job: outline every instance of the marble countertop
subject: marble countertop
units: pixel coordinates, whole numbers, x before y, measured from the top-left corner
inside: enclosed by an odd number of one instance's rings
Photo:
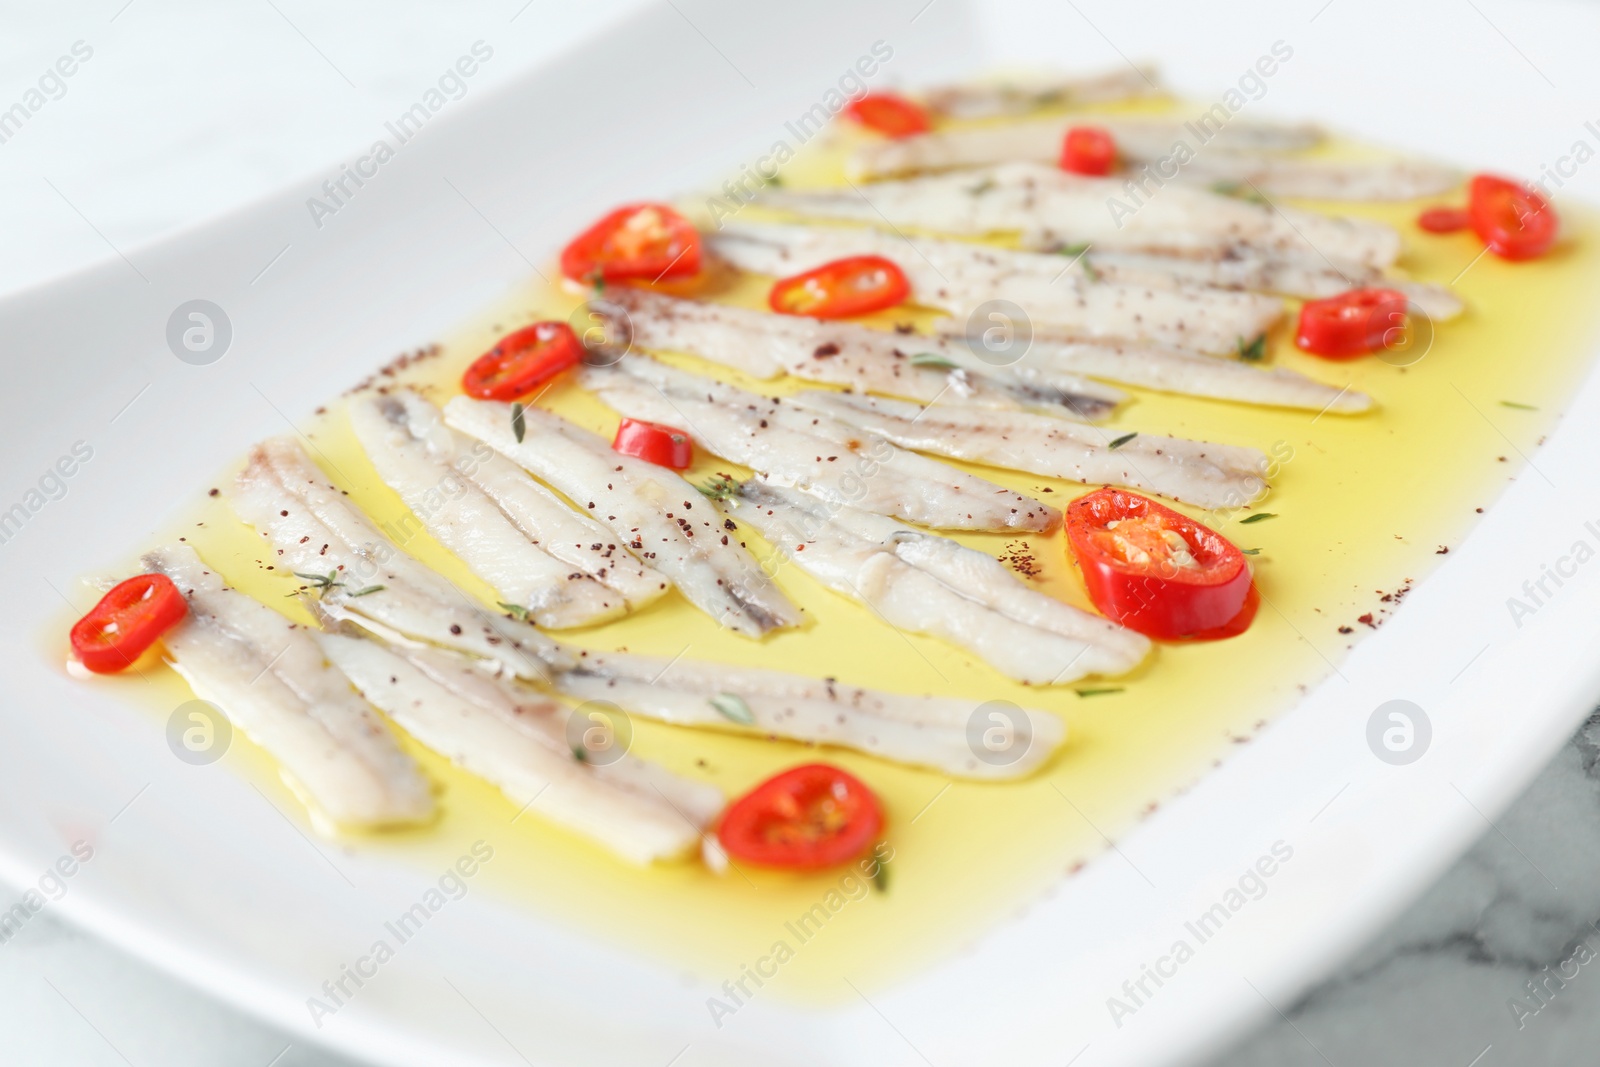
[[[1593,1063],[1600,1040],[1600,967],[1591,966],[1600,953],[1600,714],[1593,715],[1518,800],[1454,866],[1382,932],[1304,998],[1225,1055],[1216,1058],[1209,1067],[1312,1067],[1401,1064],[1446,1067]]]
[[[478,85],[502,80],[633,5],[627,0],[564,6],[551,0],[478,0],[450,5],[366,0],[334,6],[287,0],[226,7],[195,0],[100,0],[72,7],[0,1],[0,67],[20,84],[19,72],[43,71],[80,41],[93,50],[63,90],[0,147],[0,294],[28,288],[249,200],[335,160],[474,40],[490,40],[497,52]],[[1600,1032],[1600,927],[1600,720],[1586,724],[1521,798],[1423,897],[1315,990],[1213,1062],[1216,1067],[1400,1064],[1451,1067],[1590,1062]],[[0,1031],[7,1067],[65,1067],[161,1064],[170,1067],[341,1067],[350,1061],[302,1046],[75,929],[42,915],[0,948]]]

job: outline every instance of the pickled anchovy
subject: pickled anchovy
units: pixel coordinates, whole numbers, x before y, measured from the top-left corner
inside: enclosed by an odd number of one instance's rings
[[[436,406],[409,390],[360,395],[349,406],[350,423],[381,478],[395,490],[431,535],[498,591],[502,600],[516,605],[541,627],[583,626],[615,617],[664,593],[667,582],[649,572],[604,528],[574,511],[485,444],[450,431]]]
[[[1108,416],[1128,396],[1121,390],[1068,373],[1026,375],[989,363],[966,344],[949,338],[886,332],[855,324],[684,300],[634,288],[614,295],[611,302],[627,317],[623,322],[636,346],[654,350],[688,353],[747,373],[751,354],[759,357],[771,372],[757,377],[772,377],[785,372],[797,378],[923,401],[941,398],[981,406],[1039,410],[1093,422]]]
[[[721,518],[694,486],[670,470],[613,451],[607,441],[547,411],[530,406],[523,413],[525,436],[515,433],[509,404],[456,397],[444,407],[448,425],[480,440],[561,492],[605,526],[649,567],[667,576],[692,603],[723,625],[752,638],[800,623],[800,614],[745,549],[723,536]]]
[[[278,760],[287,783],[310,809],[319,830],[364,829],[426,821],[434,815],[434,800],[429,782],[380,717],[350,687],[349,679],[327,663],[311,632],[229,586],[187,545],[168,545],[148,553],[143,560],[147,570],[168,575],[188,600],[189,614],[162,638],[175,670],[185,678],[198,697],[215,705],[230,723]]]
[[[1096,485],[1121,485],[1204,507],[1237,507],[1258,499],[1268,487],[1263,476],[1269,463],[1266,455],[1257,449],[1112,429],[1084,427],[1050,417],[1021,412],[979,410],[942,404],[931,407],[846,393],[813,390],[792,398],[795,403],[884,437],[903,447],[981,464]]]
[[[671,660],[625,653],[597,652],[573,648],[578,667],[555,677],[557,691],[582,700],[613,702],[632,713],[678,725],[715,728],[856,750],[895,762],[931,768],[964,778],[997,779],[1025,776],[1044,762],[1066,737],[1062,721],[1049,713],[1011,707],[998,724],[988,718],[982,701],[891,693],[762,669],[718,664],[682,657]],[[983,755],[983,730],[996,726],[1007,733],[989,751],[997,751],[997,759]]]
[[[769,480],[851,503],[855,507],[940,529],[1001,531],[1050,529],[1061,520],[1055,508],[942,463],[895,447],[885,440],[776,398],[759,395],[641,357],[631,357],[610,368],[584,368],[581,381],[628,417],[681,426],[706,450],[761,473]],[[862,458],[871,466],[862,472]]]
[[[916,227],[965,237],[1034,230],[1066,245],[1091,244],[1104,249],[1139,250],[1217,254],[1231,246],[1244,245],[1264,251],[1292,251],[1354,261],[1377,268],[1393,264],[1402,246],[1397,230],[1378,222],[1247,200],[1191,186],[1174,185],[1143,193],[1128,190],[1121,179],[1083,177],[1039,164],[1016,163],[881,183],[839,191],[776,191],[760,194],[757,204],[814,216]]]
[[[1133,669],[1149,652],[1150,642],[1141,635],[1071,606],[1025,585],[995,558],[940,536],[911,529],[889,518],[830,504],[809,495],[751,480],[740,486],[738,520],[755,528],[793,563],[840,594],[863,601],[890,624],[904,630],[935,636],[967,649],[1009,677],[1034,686],[1064,684],[1091,674],[1114,675]]]
[[[1231,352],[1239,337],[1254,338],[1281,318],[1284,304],[1273,296],[1184,283],[1176,279],[1152,286],[1142,279],[1127,283],[1097,272],[1082,259],[1006,250],[965,241],[905,236],[873,228],[810,227],[778,224],[730,224],[706,238],[709,249],[741,269],[776,275],[794,274],[846,256],[877,255],[893,261],[908,276],[914,302],[943,310],[959,318],[988,317],[992,302],[1001,301],[1012,307],[1010,329],[1055,326],[1086,336],[1152,341],[1207,352]]]
[[[925,92],[922,97],[930,110],[955,118],[977,118],[1024,114],[1041,108],[1104,103],[1164,95],[1154,67],[1124,65],[1101,74],[1082,76],[1055,74],[1014,75],[998,79],[936,87]]]
[[[562,658],[551,641],[529,623],[490,614],[432,570],[399,549],[333,486],[294,440],[279,437],[253,447],[231,502],[238,516],[255,527],[271,548],[274,568],[301,577],[319,612],[328,618],[353,621],[384,636],[452,648],[492,660],[511,673],[528,678],[544,678],[551,662],[561,665]]]
[[[713,821],[724,804],[717,789],[679,777],[626,751],[628,740],[605,715],[589,718],[585,709],[571,710],[508,677],[492,677],[471,659],[441,649],[388,647],[366,638],[326,633],[319,638],[327,656],[351,679],[364,696],[425,745],[495,785],[518,807],[597,841],[625,859],[640,864],[681,857],[699,845],[703,829]]]

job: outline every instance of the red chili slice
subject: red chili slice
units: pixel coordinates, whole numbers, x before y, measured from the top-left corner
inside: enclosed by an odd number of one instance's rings
[[[701,241],[694,225],[668,205],[647,202],[623,206],[609,213],[570,242],[561,254],[561,272],[569,279],[591,285],[597,280],[616,281],[635,279],[658,280],[690,276],[700,271]]]
[[[1106,128],[1094,126],[1075,126],[1068,129],[1063,139],[1060,167],[1067,172],[1089,176],[1104,176],[1111,173],[1116,163],[1117,155],[1114,139]]]
[[[893,138],[902,138],[926,132],[930,129],[930,121],[925,110],[912,101],[893,93],[880,92],[867,94],[848,105],[845,110],[846,116],[869,128]]]
[[[1468,214],[1473,229],[1495,255],[1510,260],[1525,260],[1543,256],[1555,242],[1559,227],[1559,220],[1554,210],[1542,195],[1525,185],[1489,175],[1477,175],[1470,182]]]
[[[1460,231],[1471,227],[1471,220],[1467,211],[1457,208],[1440,206],[1427,209],[1420,213],[1417,220],[1418,227],[1427,232],[1438,234],[1446,234]]]
[[[1090,599],[1107,618],[1157,639],[1217,639],[1242,633],[1253,619],[1257,604],[1250,571],[1240,550],[1214,530],[1134,492],[1107,488],[1079,497],[1068,506],[1066,524],[1067,539],[1081,569]]]
[[[569,326],[562,322],[546,320],[506,335],[488,352],[472,363],[463,375],[462,389],[475,398],[508,401],[526,395],[543,382],[579,362],[583,354],[582,346]]]
[[[142,574],[121,582],[107,593],[86,615],[75,623],[70,632],[71,645],[79,661],[90,671],[103,674],[119,672],[132,664],[164,633],[184,618],[188,609],[186,600],[168,576],[161,574]]]
[[[1403,293],[1389,289],[1357,289],[1325,299],[1305,302],[1300,312],[1296,344],[1309,353],[1332,359],[1349,359],[1399,344],[1403,338],[1407,309],[1407,299]]]
[[[861,315],[895,306],[904,301],[910,293],[910,285],[905,275],[895,263],[881,256],[867,255],[848,257],[826,263],[809,271],[782,279],[775,283],[769,295],[769,304],[774,311],[786,314],[832,319]]]
[[[632,418],[623,418],[613,441],[613,450],[619,453],[636,457],[657,465],[679,470],[687,469],[692,464],[693,448],[689,435],[679,429]]]
[[[879,840],[884,820],[878,800],[867,786],[844,770],[827,764],[816,763],[790,768],[760,784],[727,808],[718,831],[719,842],[731,857],[759,865],[811,871],[841,864],[859,856]]]

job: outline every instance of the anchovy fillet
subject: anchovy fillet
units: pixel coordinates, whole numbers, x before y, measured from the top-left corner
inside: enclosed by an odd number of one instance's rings
[[[1213,257],[1180,256],[1135,252],[1084,250],[1077,261],[1078,267],[1092,270],[1104,279],[1130,285],[1164,286],[1190,285],[1278,294],[1308,299],[1323,299],[1357,288],[1392,288],[1406,295],[1410,303],[1436,321],[1457,317],[1465,308],[1460,298],[1444,286],[1386,276],[1382,271],[1349,261],[1334,261],[1315,256],[1264,253],[1244,247],[1232,247]],[[1042,240],[1037,234],[1023,234],[1023,245],[1059,255],[1063,250],[1059,244]],[[1044,270],[1055,258],[1045,254],[1035,269]],[[1025,256],[1029,253],[1007,253],[1011,256]]]
[[[792,398],[795,403],[888,439],[902,447],[981,464],[1096,485],[1121,485],[1204,507],[1240,507],[1260,497],[1266,489],[1267,456],[1257,449],[1140,433],[1127,436],[1114,429],[1091,428],[1024,412],[984,411],[940,404],[932,407],[847,393],[813,390]]]
[[[480,440],[562,493],[606,526],[649,567],[667,576],[692,603],[723,625],[752,638],[799,624],[800,614],[744,548],[724,538],[719,515],[692,485],[668,469],[614,452],[603,439],[535,406],[524,410],[525,439],[519,440],[512,427],[509,404],[456,397],[444,407],[447,425]]]
[[[895,262],[910,280],[914,301],[967,319],[986,303],[1002,300],[1020,308],[1027,321],[1036,326],[1056,325],[1086,336],[1146,340],[1209,352],[1232,352],[1239,338],[1253,338],[1271,327],[1283,315],[1282,301],[1266,295],[1170,282],[1154,287],[1140,280],[1129,284],[1098,274],[1071,258],[1012,251],[961,241],[903,236],[878,229],[761,224],[731,224],[706,238],[709,248],[740,269],[782,276],[797,273],[846,256],[877,255]]]
[[[552,641],[526,622],[489,614],[439,575],[395,546],[327,480],[294,440],[279,437],[253,447],[231,503],[239,517],[256,528],[273,550],[274,567],[310,578],[320,613],[334,620],[350,620],[393,639],[434,644],[486,658],[518,677],[544,678],[550,664],[563,665]]]
[[[1048,759],[1066,737],[1061,719],[1044,712],[1013,708],[1000,758],[982,758],[982,729],[994,725],[983,712],[982,702],[945,697],[916,697],[861,688],[774,671],[682,659],[669,660],[624,653],[606,653],[572,648],[579,667],[555,676],[555,689],[577,699],[612,702],[635,714],[682,726],[715,728],[856,750],[888,760],[971,779],[1009,779],[1028,774]]]
[[[1348,160],[1277,158],[1242,152],[1201,153],[1178,170],[1178,179],[1188,184],[1219,187],[1218,191],[1281,197],[1352,202],[1394,202],[1449,193],[1462,183],[1459,171],[1422,160]],[[1148,158],[1150,163],[1159,163],[1160,156]]]
[[[602,844],[626,860],[642,864],[681,857],[699,844],[702,832],[723,808],[722,796],[715,788],[678,777],[625,751],[628,738],[619,736],[608,718],[586,719],[584,709],[572,711],[511,679],[491,676],[465,656],[430,648],[390,648],[365,638],[325,633],[319,640],[327,655],[351,679],[364,696],[424,744],[498,787],[514,804]]]
[[[912,282],[918,301],[961,316],[985,301],[1006,298],[1023,308],[1031,323],[1041,328],[1072,328],[1074,311],[1059,306],[1072,301],[1074,288],[1059,283],[1071,277],[1125,288],[1179,290],[1213,299],[1213,289],[1320,299],[1355,288],[1380,286],[1398,289],[1433,319],[1451,319],[1463,309],[1460,299],[1443,286],[1388,277],[1380,270],[1347,260],[1332,260],[1312,252],[1268,252],[1236,244],[1205,255],[1164,254],[1067,245],[1036,232],[1023,232],[1021,252],[960,240],[900,236],[870,227],[811,227],[783,224],[729,223],[706,238],[708,246],[737,267],[762,273],[790,275],[848,255],[881,255],[897,263]],[[1236,338],[1252,338],[1279,316],[1281,303],[1257,296],[1256,327],[1244,309],[1210,308],[1220,315],[1189,335],[1185,347],[1230,352]]]
[[[1108,416],[1128,395],[1120,390],[1071,374],[1023,376],[979,358],[969,345],[944,338],[885,332],[854,324],[679,299],[635,288],[618,293],[611,301],[636,346],[653,350],[687,353],[746,372],[752,354],[772,369],[765,378],[785,372],[797,378],[924,401],[940,398],[985,407],[1037,409],[1092,422]]]
[[[858,148],[847,162],[852,178],[863,180],[1018,162],[1056,163],[1061,156],[1064,137],[1071,127],[1089,124],[1106,130],[1112,137],[1120,160],[1139,163],[1172,158],[1180,141],[1194,148],[1195,134],[1186,123],[1172,119],[1098,116],[1091,119],[1056,117],[928,132],[895,139],[876,140]],[[1289,152],[1315,147],[1324,137],[1316,126],[1234,122],[1213,131],[1196,158],[1224,152]]]
[[[1284,367],[1256,367],[1249,363],[1140,342],[1059,340],[1037,332],[1021,361],[1010,369],[1017,375],[1064,373],[1079,374],[1159,391],[1247,403],[1345,414],[1366,411],[1373,405],[1369,396],[1347,386],[1337,389]],[[935,323],[935,330],[961,336],[968,326],[952,320]],[[983,343],[980,336],[966,338],[975,348]]]
[[[895,628],[938,637],[969,650],[1012,679],[1034,685],[1064,684],[1091,674],[1116,675],[1134,668],[1149,652],[1150,642],[1140,635],[1025,586],[996,559],[944,537],[917,531],[892,520],[756,481],[746,481],[741,488],[738,515],[802,569],[837,592],[865,603]]]
[[[1125,65],[1101,74],[1082,76],[1047,74],[1008,77],[996,80],[936,87],[923,94],[929,110],[954,118],[980,118],[1023,114],[1046,107],[1071,106],[1123,101],[1164,95],[1154,67]]]
[[[708,451],[761,473],[770,481],[850,503],[855,507],[940,529],[1003,531],[1051,529],[1061,518],[1056,509],[943,463],[896,448],[886,440],[774,398],[762,396],[641,357],[632,357],[610,368],[585,367],[581,380],[607,403],[629,417],[681,425]]]
[[[1155,119],[1118,119],[1106,117],[1091,120],[1111,134],[1126,172],[1118,177],[1146,187],[1173,181],[1204,185],[1226,183],[1277,196],[1356,201],[1394,201],[1446,193],[1460,184],[1460,174],[1448,168],[1416,160],[1350,161],[1283,157],[1277,154],[1315,147],[1323,138],[1317,127],[1235,123],[1216,130],[1197,152],[1195,132],[1185,123]],[[1055,118],[991,126],[931,132],[893,140],[875,141],[858,148],[846,164],[855,180],[871,180],[1019,162],[1054,164],[1060,156],[1065,131],[1084,120]]]
[[[322,652],[308,631],[247,596],[230,588],[186,545],[168,545],[146,554],[145,568],[169,576],[188,600],[189,614],[162,638],[175,670],[184,677],[199,698],[217,705],[228,721],[277,759],[286,780],[308,806],[319,829],[366,829],[426,821],[434,815],[434,803],[429,782],[377,714],[352,691],[346,677],[326,663]]]
[[[381,478],[397,493],[430,533],[498,591],[502,600],[520,606],[539,626],[555,628],[587,625],[618,616],[664,592],[667,583],[644,569],[605,528],[575,512],[482,442],[460,436],[444,426],[439,409],[410,390],[360,396],[349,404],[350,423]]]
[[[1293,251],[1355,261],[1375,268],[1391,265],[1400,254],[1400,236],[1393,228],[1378,222],[1244,200],[1180,184],[1143,193],[1129,190],[1117,179],[1083,177],[1038,164],[1015,163],[980,169],[879,183],[861,189],[763,193],[756,202],[771,207],[814,216],[914,227],[965,237],[1034,230],[1066,245],[1093,244],[1101,248],[1214,254],[1238,244],[1269,251]]]

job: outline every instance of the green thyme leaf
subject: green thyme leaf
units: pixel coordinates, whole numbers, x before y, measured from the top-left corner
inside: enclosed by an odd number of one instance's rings
[[[887,863],[882,860],[878,860],[874,871],[871,877],[874,888],[881,893],[888,893],[889,880],[887,872]]]
[[[526,430],[525,409],[523,404],[519,402],[513,402],[511,406],[511,425],[514,436],[518,444],[524,441]]]
[[[695,487],[703,495],[715,501],[725,501],[737,494],[740,487],[740,483],[727,474],[719,473],[702,484]]]
[[[1263,512],[1251,515],[1240,520],[1240,524],[1250,524],[1271,519],[1277,517],[1275,513]]]
[[[367,586],[362,589],[348,593],[348,597],[362,597],[385,589],[384,585],[378,584]]]
[[[931,352],[914,353],[910,358],[911,364],[915,366],[943,369],[955,369],[957,365],[947,357]]]
[[[1248,556],[1254,556],[1259,554],[1262,550],[1259,548],[1252,548],[1248,549],[1240,549],[1241,553]]]
[[[1523,403],[1505,400],[1498,402],[1505,407],[1518,410],[1531,411],[1537,411],[1538,408]]]
[[[1267,200],[1253,186],[1246,182],[1232,181],[1219,181],[1209,186],[1212,192],[1258,204],[1266,204]]]
[[[1130,432],[1130,433],[1120,436],[1110,442],[1108,446],[1109,450],[1115,450],[1128,443],[1138,436],[1138,432]]]
[[[1098,688],[1080,689],[1074,691],[1080,698],[1120,693],[1126,690],[1122,687],[1110,687],[1108,688]]]
[[[1058,254],[1070,258],[1075,258],[1082,255],[1087,252],[1090,247],[1090,243],[1078,243],[1065,246],[1058,250]]]
[[[579,746],[574,746],[572,750],[574,759],[580,763],[588,763],[588,754],[584,746]]]
[[[520,605],[504,602],[497,602],[498,606],[503,609],[514,618],[525,622],[529,621],[529,617],[530,609]]]
[[[1092,283],[1097,283],[1101,281],[1102,277],[1101,272],[1091,263],[1086,254],[1079,262],[1083,272],[1088,281]]]
[[[324,597],[331,590],[344,584],[337,580],[337,571],[331,571],[324,575],[311,573],[293,572],[296,576],[307,580],[310,584],[310,588],[318,590],[319,598]],[[299,591],[290,595],[298,595]]]
[[[1240,359],[1249,362],[1259,362],[1264,359],[1266,348],[1266,334],[1262,333],[1247,344],[1242,337],[1237,340],[1237,351]]]
[[[755,717],[745,700],[736,694],[722,693],[715,697],[710,698],[709,702],[715,710],[731,721],[746,725],[755,725]]]
[[[989,191],[995,187],[996,183],[992,178],[985,178],[975,185],[967,188],[967,192],[973,196],[979,196]]]

